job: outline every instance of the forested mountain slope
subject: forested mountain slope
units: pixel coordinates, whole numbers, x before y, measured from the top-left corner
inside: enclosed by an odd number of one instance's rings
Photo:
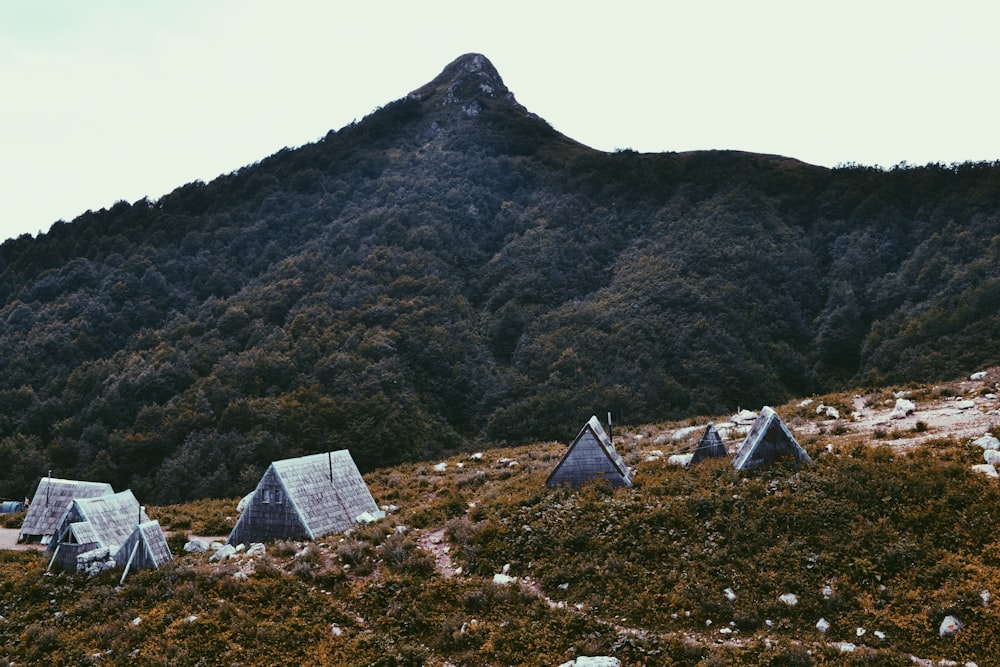
[[[574,142],[519,105],[485,57],[467,54],[451,64],[432,82],[313,144],[286,150],[209,183],[190,183],[157,200],[123,203],[0,245],[0,494],[18,498],[49,468],[59,476],[106,480],[154,503],[245,493],[272,459],[348,447],[361,469],[435,455],[477,441],[567,440],[587,417],[610,410],[635,423],[750,406],[844,386],[952,377],[973,367],[1000,364],[1000,166],[991,163],[910,168],[819,168],[781,157],[729,152],[671,154],[601,153]]]

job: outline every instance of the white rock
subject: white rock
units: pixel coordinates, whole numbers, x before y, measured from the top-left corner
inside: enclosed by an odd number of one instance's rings
[[[972,400],[963,400],[956,403],[956,407],[963,410],[970,409],[975,407],[975,402]]]
[[[197,538],[188,541],[184,546],[183,549],[186,553],[203,553],[209,551],[209,545],[207,541]]]
[[[651,457],[660,458],[664,456],[664,452],[662,450],[656,449],[649,452],[649,456]]]
[[[986,475],[992,478],[1000,478],[995,466],[991,464],[978,464],[972,466],[971,469],[975,472],[981,473]]]
[[[236,509],[237,513],[242,513],[246,508],[252,499],[255,492],[251,492],[239,500]]]
[[[822,594],[824,598],[828,599],[833,596],[833,588],[829,585],[825,585],[822,590]]]
[[[816,409],[816,415],[824,415],[832,419],[839,419],[840,415],[838,410],[834,407],[823,404],[820,404]]]
[[[873,632],[874,636],[880,640],[884,640],[886,639],[886,635],[883,631],[877,630]]]
[[[566,591],[569,587],[569,582],[565,582],[557,586],[558,589]]]
[[[446,471],[447,467],[447,463],[444,462],[434,465],[432,469],[436,472],[442,472]]]
[[[806,407],[812,404],[814,400],[810,399],[806,399],[798,403],[799,407]]]
[[[737,599],[735,592],[731,588],[727,588],[723,591],[728,601],[733,601]]]
[[[852,643],[848,642],[840,642],[835,644],[838,648],[841,653],[851,653],[855,651],[856,645]]]
[[[249,578],[245,572],[241,571],[237,571],[233,573],[233,578],[238,581],[247,581]]]
[[[586,656],[582,656],[562,664],[558,667],[621,667],[621,662],[617,658],[606,656],[596,656],[590,657]]]
[[[478,452],[471,454],[469,458],[472,460],[482,460],[483,456],[483,452]]]
[[[236,551],[237,553],[241,553],[245,552],[247,546],[243,543],[241,543],[236,546]]]
[[[989,590],[984,590],[980,592],[980,597],[982,601],[984,606],[988,605],[991,599],[991,594]]]
[[[897,398],[893,411],[889,417],[893,419],[901,419],[914,412],[915,412],[915,403],[905,398]]]
[[[985,462],[994,465],[1000,462],[1000,451],[993,449],[984,450],[984,458]]]
[[[233,546],[228,544],[221,547],[208,559],[213,562],[219,561],[223,561],[230,558],[236,554],[236,548]]]
[[[856,635],[857,637],[861,637],[865,635],[867,631],[865,628],[859,627],[856,630]]]
[[[498,573],[493,576],[493,583],[497,585],[508,585],[516,581],[516,578],[505,574]]]
[[[694,426],[689,427],[685,427],[677,430],[672,436],[672,441],[677,441],[682,439],[694,433],[699,431],[702,427]]]
[[[266,553],[266,546],[262,543],[257,542],[255,543],[251,543],[250,547],[246,551],[245,556],[264,556]]]
[[[815,627],[820,632],[825,634],[831,627],[829,622],[824,618],[820,618]]]
[[[795,606],[798,602],[798,597],[793,593],[787,593],[779,596],[779,600],[789,606]]]
[[[141,617],[136,617],[131,621],[131,625],[135,626],[139,626],[142,622],[142,621]]]
[[[687,467],[690,464],[693,457],[693,453],[689,454],[677,454],[669,456],[667,460],[669,464],[676,465],[683,467]]]
[[[963,623],[956,617],[952,615],[948,615],[943,619],[939,628],[939,635],[943,637],[946,636],[950,636],[955,634],[963,628]]]
[[[508,574],[510,570],[510,563],[505,563],[501,570],[502,574]]]
[[[974,381],[977,380],[981,380],[985,378],[987,374],[986,371],[980,371],[971,374],[969,379]]]
[[[334,623],[335,624],[331,624],[331,632],[332,636],[336,637],[340,637],[343,633],[343,629],[339,625]]]
[[[398,525],[394,528],[394,532],[397,534],[403,535],[407,534],[409,530],[407,526],[403,525]]]
[[[732,633],[733,632],[732,628],[728,627],[723,627],[719,629],[719,633],[722,634],[727,635]]]
[[[985,450],[1000,450],[1000,440],[990,434],[987,434],[975,440],[971,444],[979,447]]]

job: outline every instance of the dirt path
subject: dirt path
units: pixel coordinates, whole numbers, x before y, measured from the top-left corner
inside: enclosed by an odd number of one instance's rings
[[[434,558],[437,571],[445,578],[450,578],[455,575],[455,567],[452,559],[450,555],[450,547],[446,542],[444,535],[445,530],[443,527],[430,532],[423,532],[418,538],[418,544],[425,551],[431,554]]]
[[[18,550],[22,551],[35,550],[39,551],[44,550],[44,546],[37,544],[17,544],[20,529],[0,528],[0,550]]]

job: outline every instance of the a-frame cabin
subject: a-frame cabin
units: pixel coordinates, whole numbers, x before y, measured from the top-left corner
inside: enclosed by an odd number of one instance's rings
[[[725,457],[728,456],[728,452],[717,429],[714,424],[709,424],[706,428],[694,451],[689,465],[695,464],[709,458]]]
[[[751,469],[778,463],[811,463],[811,459],[795,439],[782,420],[771,407],[765,406],[762,410],[742,443],[733,460],[733,467],[737,470]]]
[[[618,453],[596,416],[592,416],[581,430],[546,481],[546,485],[551,488],[563,486],[576,488],[589,481],[602,480],[613,486],[632,486],[631,473]]]

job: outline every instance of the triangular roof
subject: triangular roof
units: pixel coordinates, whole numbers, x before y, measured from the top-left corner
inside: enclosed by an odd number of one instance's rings
[[[90,498],[113,494],[113,488],[107,483],[70,480],[47,477],[42,477],[23,521],[19,539],[28,539],[41,537],[47,539],[51,536],[70,502],[75,498]]]
[[[546,481],[548,487],[566,486],[577,487],[591,480],[604,480],[613,486],[632,486],[631,474],[621,457],[617,452],[596,416],[592,416],[578,434]]]
[[[107,547],[112,554],[125,542],[139,524],[149,521],[148,517],[130,490],[126,490],[119,493],[92,498],[75,498],[65,510],[54,532],[65,533],[70,530],[78,539],[79,543],[96,543],[102,547]],[[55,541],[60,539],[63,535],[56,535]]]
[[[728,452],[714,424],[708,424],[692,455],[691,464],[697,463],[708,458],[721,457],[727,456]]]
[[[359,516],[366,512],[376,515],[378,507],[348,450],[341,450],[273,462],[265,472],[229,536],[229,543],[272,540],[281,537],[301,537],[313,539],[326,534],[345,530],[355,525]]]
[[[772,408],[764,406],[733,459],[733,467],[737,470],[750,469],[783,461],[798,463],[810,463],[811,459],[797,442],[781,419]]]
[[[116,563],[122,567],[128,566],[131,570],[142,569],[150,567],[158,568],[162,565],[172,560],[172,555],[167,544],[165,536],[157,520],[151,520],[135,526],[132,532],[122,544],[115,556]]]

